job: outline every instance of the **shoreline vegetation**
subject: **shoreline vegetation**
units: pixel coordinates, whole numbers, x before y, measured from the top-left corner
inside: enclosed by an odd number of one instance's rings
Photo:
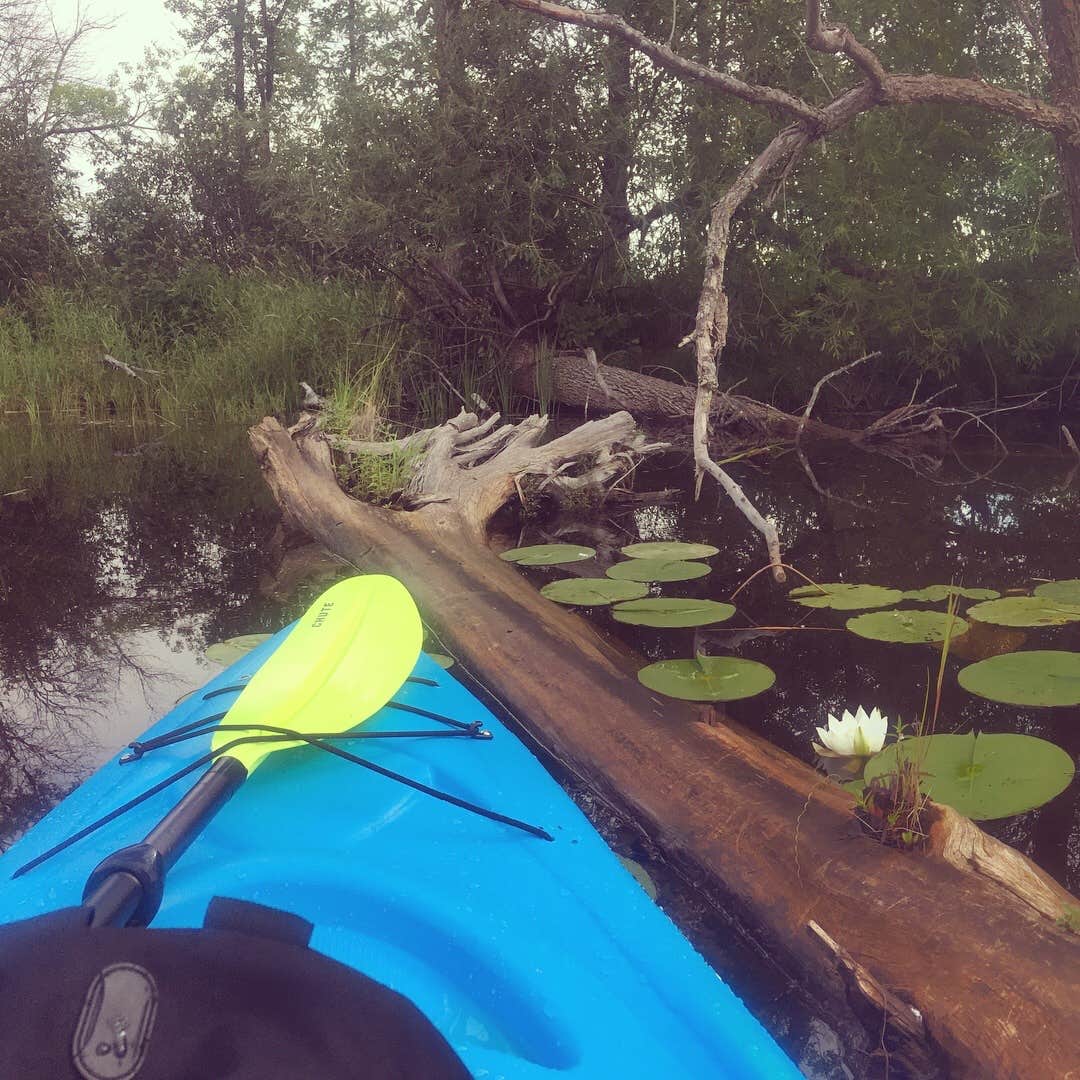
[[[396,315],[396,296],[390,288],[364,280],[352,283],[291,279],[275,280],[263,274],[231,275],[214,270],[202,281],[183,327],[126,319],[117,300],[98,292],[37,285],[15,311],[11,305],[0,316],[0,407],[6,415],[21,415],[33,422],[51,420],[90,422],[179,423],[194,417],[207,421],[243,423],[264,412],[284,412],[297,404],[300,381],[311,381],[354,404],[362,398],[392,409],[424,361]]]
[[[301,383],[311,383],[327,405],[329,428],[338,416],[344,428],[360,414],[377,425],[392,421],[408,427],[440,423],[460,409],[486,404],[507,414],[519,403],[508,353],[515,344],[487,331],[469,335],[447,356],[439,330],[413,310],[405,288],[372,276],[314,277],[303,273],[233,272],[208,264],[178,277],[166,315],[140,316],[130,313],[130,295],[108,284],[76,285],[36,284],[0,306],[0,415],[40,422],[117,423],[249,422],[266,413],[284,415],[302,402]],[[1001,400],[1050,388],[1060,411],[1070,411],[1080,382],[1069,378],[1070,367],[1052,358],[1040,368],[1019,367],[999,379],[994,392]],[[690,373],[679,370],[680,358],[664,352],[653,358],[640,345],[610,353],[603,363],[687,381]],[[923,372],[935,384],[941,383],[961,408],[988,393],[976,363],[967,357],[950,373]],[[885,358],[861,390],[879,410],[908,399],[908,380],[893,379],[895,365]],[[808,375],[771,394],[773,406],[796,409],[807,394],[814,368]],[[541,338],[533,399],[545,412],[557,404],[543,378],[550,346]],[[740,381],[764,396],[774,375],[769,364]],[[835,405],[860,405],[837,394]]]

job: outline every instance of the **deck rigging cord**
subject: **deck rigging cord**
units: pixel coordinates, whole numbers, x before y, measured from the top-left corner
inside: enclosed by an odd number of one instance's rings
[[[140,748],[140,752],[121,758],[121,764],[137,760],[146,752],[215,731],[261,731],[265,734],[238,737],[207,753],[70,836],[17,869],[11,877],[18,878],[141,804],[203,766],[211,763],[237,746],[244,744],[299,741],[368,769],[430,796],[485,818],[508,825],[549,841],[554,839],[546,830],[443,792],[332,745],[328,740],[339,740],[418,737],[439,738],[457,737],[490,738],[478,725],[463,725],[462,729],[388,732],[350,732],[304,733],[292,729],[261,724],[204,726],[225,714],[217,714],[146,742],[130,744]]]
[[[268,727],[267,725],[249,724],[226,726],[219,723],[228,714],[226,710],[177,727],[152,738],[144,740],[134,740],[127,745],[128,753],[121,757],[120,763],[125,764],[139,759],[147,753],[160,747],[174,744],[186,738],[216,730],[245,730]],[[384,707],[433,720],[477,738],[485,739],[490,738],[490,733],[483,731],[483,724],[479,721],[465,722],[417,707],[390,701]],[[417,731],[404,733],[377,732],[373,733],[358,733],[354,736],[340,736],[361,738],[442,735],[442,732]],[[204,701],[225,692],[242,689],[241,687],[229,687],[203,696]],[[424,680],[431,685],[438,686],[433,680]]]

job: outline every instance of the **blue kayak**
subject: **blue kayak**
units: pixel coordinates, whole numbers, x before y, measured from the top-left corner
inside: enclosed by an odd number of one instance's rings
[[[155,928],[199,927],[213,895],[233,897],[296,913],[315,925],[310,947],[379,981],[413,1001],[452,1046],[471,1073],[484,1080],[798,1077],[795,1066],[619,862],[579,810],[521,743],[448,672],[424,655],[394,701],[484,727],[494,738],[393,739],[350,744],[349,750],[411,779],[541,827],[555,837],[552,843],[483,817],[306,746],[275,755],[229,800],[169,873]],[[104,856],[140,838],[173,806],[191,780],[161,793],[14,881],[15,868],[207,752],[211,736],[203,734],[121,766],[114,759],[85,782],[0,858],[0,924],[80,904],[86,878]],[[222,712],[286,636],[286,629],[228,668],[154,725],[144,739]],[[376,732],[439,726],[417,715],[385,707],[363,726]]]

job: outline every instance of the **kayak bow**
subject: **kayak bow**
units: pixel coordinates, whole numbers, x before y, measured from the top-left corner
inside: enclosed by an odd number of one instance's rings
[[[148,925],[160,906],[166,874],[223,805],[271,753],[305,744],[301,741],[243,739],[235,730],[249,724],[253,735],[265,724],[305,734],[350,730],[379,710],[410,675],[422,647],[423,627],[414,601],[401,583],[387,576],[366,575],[345,579],[322,594],[298,622],[292,632],[250,680],[227,712],[211,741],[212,766],[142,842],[112,853],[95,868],[85,886],[83,905],[92,911],[91,925]]]

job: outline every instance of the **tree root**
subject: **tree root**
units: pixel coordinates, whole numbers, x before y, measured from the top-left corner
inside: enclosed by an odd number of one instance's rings
[[[398,440],[372,443],[333,437],[330,445],[343,455],[416,453],[408,479],[398,501],[403,508],[416,510],[436,504],[451,504],[475,531],[483,531],[494,514],[520,488],[523,478],[532,478],[532,491],[548,494],[563,505],[601,499],[629,475],[644,456],[666,449],[668,443],[647,441],[628,412],[618,412],[584,424],[545,444],[549,418],[533,415],[515,424],[502,422],[498,412],[481,422],[476,414],[464,410],[445,423]]]

